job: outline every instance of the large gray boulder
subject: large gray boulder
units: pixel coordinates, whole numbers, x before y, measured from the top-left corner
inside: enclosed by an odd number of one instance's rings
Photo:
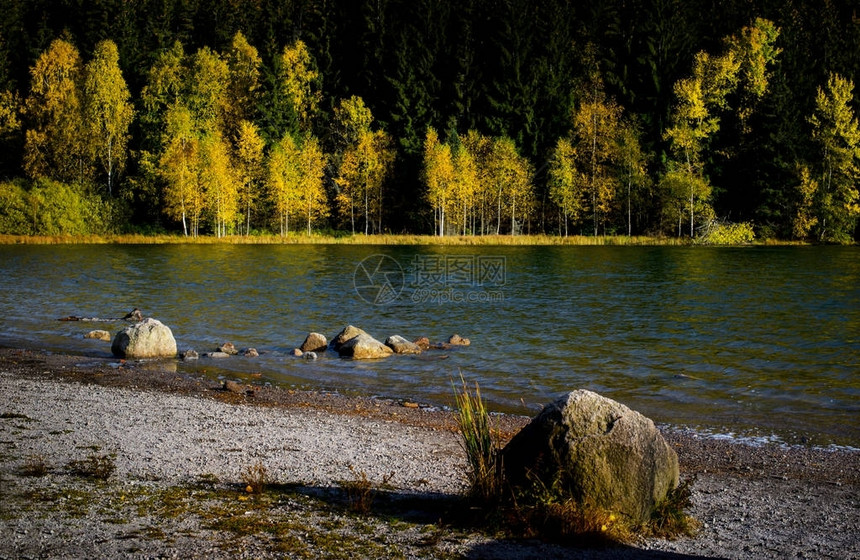
[[[150,317],[141,321],[128,326],[123,329],[115,335],[111,349],[114,355],[123,358],[132,359],[174,357],[178,354],[176,342],[170,329],[159,321]]]
[[[528,490],[538,482],[546,488],[555,488],[580,503],[601,507],[613,513],[624,515],[635,524],[648,521],[656,506],[678,485],[679,471],[677,455],[664,439],[651,420],[621,404],[590,391],[576,390],[549,404],[524,428],[516,435],[502,451],[502,463],[505,480],[514,489]]]
[[[362,333],[348,340],[341,345],[338,351],[341,356],[356,359],[372,359],[383,358],[389,356],[393,353],[392,349],[387,346],[366,333]]]

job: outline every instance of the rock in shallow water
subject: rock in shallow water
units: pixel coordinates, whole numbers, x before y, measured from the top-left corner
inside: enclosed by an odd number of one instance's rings
[[[307,335],[305,340],[299,348],[303,352],[321,352],[327,350],[328,342],[325,336],[319,333],[312,332]]]
[[[396,354],[420,354],[422,350],[418,344],[409,341],[403,337],[398,335],[394,335],[387,338],[385,342],[385,345],[392,349]]]
[[[339,352],[342,346],[351,339],[362,334],[367,335],[367,333],[361,329],[348,324],[331,342],[330,345],[334,350]]]
[[[218,352],[220,352],[231,355],[237,355],[238,351],[233,343],[229,342],[225,342],[218,348]]]
[[[149,318],[126,327],[115,335],[112,345],[112,352],[115,356],[128,359],[159,358],[175,357],[177,353],[176,342],[171,331],[166,325],[155,319]]]
[[[387,357],[393,353],[392,349],[365,333],[356,336],[350,339],[340,346],[339,350],[339,354],[344,357],[350,357],[354,359],[374,359]]]

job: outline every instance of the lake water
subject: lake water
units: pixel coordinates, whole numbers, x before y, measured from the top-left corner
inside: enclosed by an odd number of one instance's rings
[[[135,307],[171,326],[180,350],[212,351],[223,341],[265,352],[261,357],[179,363],[179,370],[205,371],[212,376],[245,376],[256,372],[274,384],[403,398],[444,406],[452,404],[452,379],[476,380],[493,410],[531,414],[557,395],[576,388],[587,388],[619,400],[660,422],[718,434],[860,447],[860,249],[851,247],[713,248],[693,247],[431,247],[218,245],[113,246],[0,246],[0,342],[96,356],[109,355],[109,344],[83,339],[82,334],[105,324],[56,321],[60,316],[118,317]],[[314,363],[286,355],[311,331],[322,332],[330,339],[347,324],[357,325],[381,340],[392,334],[442,341],[455,332],[472,340],[468,348],[425,353],[421,358],[397,356],[377,361],[350,361],[327,353]],[[113,333],[123,325],[107,324]]]

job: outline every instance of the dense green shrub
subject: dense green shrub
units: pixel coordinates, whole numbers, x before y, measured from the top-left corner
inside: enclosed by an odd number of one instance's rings
[[[28,206],[28,199],[26,190],[22,185],[23,181],[17,181],[0,183],[0,234],[27,235],[33,233],[33,221]]]
[[[46,179],[40,179],[31,183],[22,180],[0,183],[0,234],[25,235],[80,235],[113,233],[116,228],[115,224],[120,223],[120,208],[117,203],[103,200],[100,196],[92,193],[84,186],[66,184]]]

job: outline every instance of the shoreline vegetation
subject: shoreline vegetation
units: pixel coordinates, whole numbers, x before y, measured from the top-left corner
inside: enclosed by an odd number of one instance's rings
[[[175,234],[55,235],[0,235],[0,245],[38,245],[135,244],[152,245],[175,244],[214,245],[322,245],[473,246],[706,246],[688,238],[645,236],[587,236],[579,235],[563,236],[542,234],[524,235],[445,236],[401,234],[380,234],[370,235],[343,233],[329,234],[291,234],[287,236],[273,235],[187,236]],[[808,241],[765,239],[750,243],[707,246],[739,247],[744,246],[809,246]]]

